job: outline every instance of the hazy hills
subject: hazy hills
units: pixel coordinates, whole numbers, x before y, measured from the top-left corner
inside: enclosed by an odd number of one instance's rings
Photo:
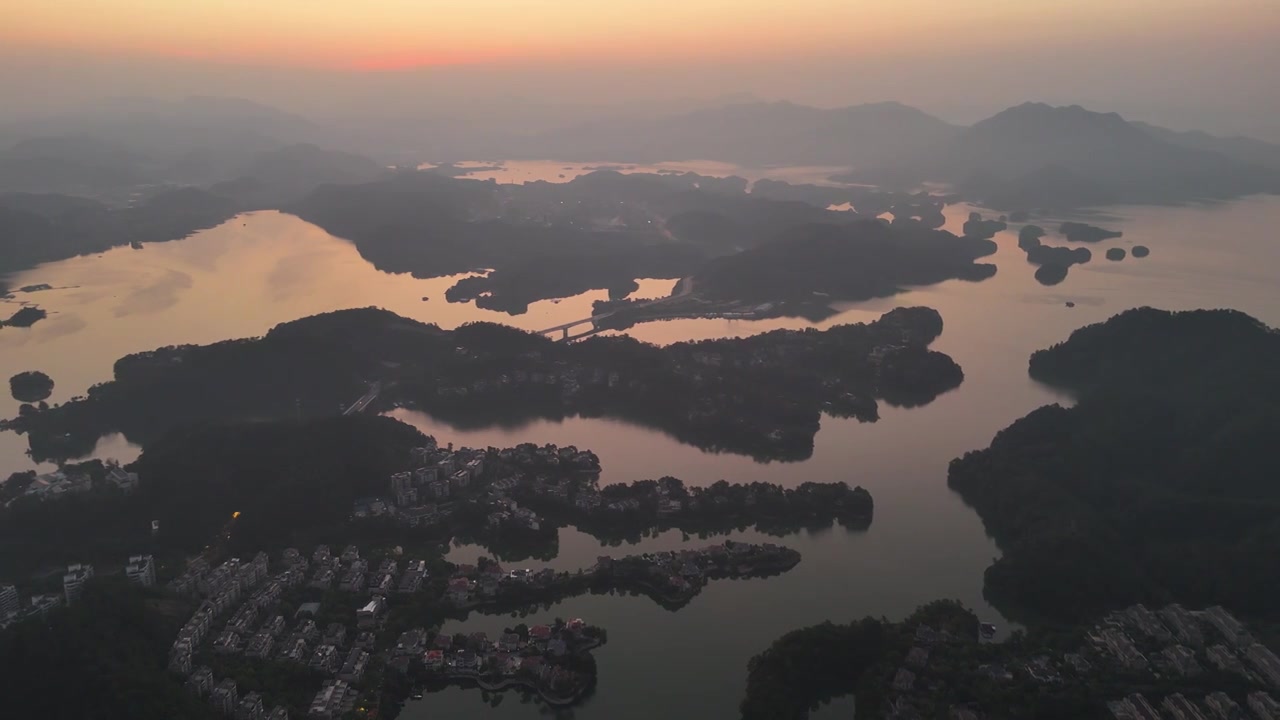
[[[1280,145],[1242,136],[1220,137],[1200,131],[1176,131],[1133,120],[1130,124],[1165,142],[1187,148],[1218,153],[1238,162],[1259,165],[1275,170],[1280,170]]]
[[[207,187],[146,181],[162,171],[147,159],[103,141],[78,137],[70,142],[50,138],[24,142],[0,159],[0,173],[23,166],[13,158],[37,158],[29,162],[48,171],[34,184],[30,174],[18,174],[19,185],[38,188],[38,192],[4,192],[0,183],[0,273],[23,269],[41,263],[104,250],[124,244],[178,240],[195,231],[217,225],[245,210],[279,207],[310,193],[325,184],[369,182],[386,172],[380,165],[360,156],[325,150],[312,145],[290,145],[249,156],[234,179]],[[38,158],[63,157],[64,162],[52,163]],[[48,187],[66,188],[66,193],[48,192]]]
[[[712,160],[752,166],[819,165],[850,167],[839,179],[909,189],[930,181],[949,183],[961,197],[1005,209],[1067,208],[1120,203],[1172,203],[1280,190],[1280,146],[1246,138],[1220,138],[1197,132],[1177,132],[1078,107],[1025,103],[964,128],[894,101],[823,110],[785,102],[732,102],[676,111],[638,112],[562,124],[551,129],[531,121],[527,134],[496,130],[491,124],[458,125],[450,107],[396,134],[394,153],[374,133],[351,133],[350,124],[331,127],[261,105],[232,98],[191,98],[173,102],[123,98],[78,113],[0,129],[0,190],[87,195],[117,203],[132,202],[165,186],[196,184],[250,207],[277,206],[297,199],[322,183],[353,184],[377,179],[390,156],[409,163],[447,147],[474,157],[636,162]]]
[[[927,177],[955,182],[961,194],[1001,207],[1037,206],[1062,207],[1110,202],[1174,202],[1193,199],[1229,197],[1279,186],[1274,172],[1233,160],[1219,153],[1171,144],[1113,114],[1092,112],[1076,106],[1060,107],[1029,103],[1002,112],[971,127],[923,160]]]
[[[893,101],[833,109],[822,109],[783,102],[769,103],[757,102],[719,106],[660,118],[635,121],[602,120],[537,135],[523,151],[542,157],[591,160],[621,160],[643,162],[707,159],[750,165],[790,164],[797,165],[861,165],[886,163],[906,152],[953,137],[961,129],[914,108]]]
[[[142,98],[122,98],[106,101],[69,113],[0,128],[0,191],[44,192],[107,196],[123,199],[142,185],[206,185],[250,174],[260,154],[323,138],[323,129],[304,119],[270,107],[235,98],[193,97],[171,102]]]
[[[1002,111],[938,143],[923,143],[913,151],[875,168],[860,169],[839,177],[843,180],[897,184],[937,181],[950,183],[964,198],[1002,209],[1063,208],[1122,203],[1167,203],[1236,197],[1244,194],[1280,191],[1280,166],[1267,167],[1267,158],[1280,157],[1280,147],[1243,139],[1226,140],[1199,133],[1180,133],[1129,122],[1117,114],[1092,112],[1078,106],[1056,107],[1038,103],[1028,103]]]

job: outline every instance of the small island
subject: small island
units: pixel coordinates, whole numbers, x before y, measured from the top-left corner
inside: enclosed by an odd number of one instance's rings
[[[1019,247],[1027,253],[1028,262],[1039,266],[1035,273],[1036,280],[1044,285],[1055,285],[1065,280],[1071,265],[1088,263],[1092,258],[1092,253],[1086,248],[1075,248],[1048,246],[1042,243],[1041,238],[1046,234],[1043,228],[1036,225],[1024,225],[1019,232]]]
[[[1131,250],[1131,255],[1135,258],[1144,258],[1150,255],[1150,250],[1147,246],[1141,245],[1135,245]]]
[[[445,591],[438,599],[441,613],[448,615],[461,610],[478,610],[488,612],[508,612],[587,593],[632,592],[649,598],[670,610],[677,610],[688,604],[713,580],[766,577],[787,571],[800,562],[800,554],[792,549],[770,544],[760,545],[728,541],[702,548],[648,553],[617,558],[601,556],[593,567],[572,572],[505,570],[495,561],[484,559],[476,565],[458,565],[450,576]]]
[[[47,317],[47,312],[36,306],[27,305],[21,308],[13,314],[6,320],[0,322],[0,328],[5,326],[26,328]]]
[[[999,232],[1006,230],[1008,226],[1004,215],[1001,219],[987,220],[978,212],[971,212],[962,228],[963,236],[981,239],[989,239]]]
[[[1122,248],[1111,248],[1106,251],[1105,256],[1107,260],[1114,261],[1120,261],[1125,259],[1126,255],[1126,251]]]
[[[1065,280],[1069,272],[1069,265],[1053,263],[1044,264],[1037,268],[1034,274],[1034,278],[1041,284],[1047,286],[1052,286],[1060,283]]]
[[[1112,231],[1084,223],[1067,221],[1060,224],[1059,233],[1065,236],[1069,241],[1076,242],[1096,243],[1104,240],[1122,237],[1124,232]]]
[[[26,371],[14,375],[10,379],[11,394],[14,399],[24,403],[34,403],[46,400],[51,394],[55,383],[47,374],[37,371]]]

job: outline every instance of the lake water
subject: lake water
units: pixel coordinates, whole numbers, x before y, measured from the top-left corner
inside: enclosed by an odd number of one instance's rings
[[[610,642],[599,650],[599,691],[571,714],[578,718],[732,718],[743,693],[747,660],[785,631],[829,619],[840,621],[871,615],[901,618],[919,604],[940,597],[956,598],[1007,627],[982,598],[982,572],[998,553],[978,519],[945,485],[947,463],[967,450],[984,447],[996,431],[1043,403],[1065,400],[1026,377],[1029,353],[1063,339],[1074,329],[1142,304],[1174,309],[1231,306],[1278,326],[1280,311],[1275,269],[1280,263],[1274,228],[1280,217],[1280,197],[1258,197],[1222,205],[1174,208],[1119,208],[1097,223],[1123,230],[1126,237],[1093,247],[1096,259],[1050,289],[1036,283],[1012,232],[997,235],[996,276],[982,283],[949,282],[870,302],[850,304],[818,327],[868,320],[898,305],[927,305],[941,310],[946,328],[935,347],[952,355],[967,373],[962,386],[920,409],[883,408],[876,424],[824,417],[812,457],[802,462],[759,464],[741,456],[706,453],[678,443],[661,432],[616,420],[573,418],[475,430],[458,429],[406,409],[391,413],[448,443],[477,446],[551,442],[590,448],[602,457],[604,483],[674,475],[692,484],[759,480],[791,485],[806,481],[846,481],[868,487],[877,503],[870,530],[803,533],[780,540],[803,553],[803,562],[787,574],[767,579],[717,582],[675,614],[641,597],[587,596],[567,600],[533,617],[579,616],[608,629]],[[377,272],[350,245],[292,216],[262,211],[185,239],[53,263],[9,278],[11,287],[47,282],[58,289],[16,296],[48,309],[50,318],[29,329],[0,328],[0,377],[30,369],[45,370],[58,382],[53,401],[63,401],[110,377],[113,360],[127,353],[169,344],[202,343],[261,334],[279,322],[340,308],[374,305],[446,327],[483,318],[533,330],[586,316],[603,291],[534,305],[526,315],[509,316],[442,301],[451,278],[423,280]],[[543,711],[511,694],[490,710],[477,691],[448,690],[409,704],[404,718],[453,717],[533,718]],[[768,321],[684,320],[639,325],[628,333],[654,343],[756,333],[806,322],[781,319]],[[683,538],[674,532],[610,550],[575,530],[562,530],[556,568],[589,566],[600,553],[624,554],[679,545]],[[20,436],[0,432],[0,473],[28,467]],[[1105,247],[1148,244],[1152,256],[1115,263],[1100,258]],[[138,450],[114,435],[101,441],[95,455],[127,459]],[[500,631],[512,618],[476,616],[449,629]],[[663,295],[673,282],[644,281],[641,295]],[[845,700],[825,709],[821,717],[848,717],[849,705]],[[949,229],[957,229],[968,208],[948,208]],[[462,545],[451,556],[471,560],[483,551]],[[0,413],[11,416],[17,404],[5,398]],[[748,532],[735,539],[762,539]]]
[[[471,170],[464,177],[480,180],[493,180],[500,184],[536,181],[564,182],[579,175],[599,170],[608,170],[626,173],[682,173],[691,172],[701,175],[716,177],[739,176],[751,182],[765,178],[795,183],[825,185],[839,185],[830,180],[831,176],[848,170],[842,166],[745,167],[729,163],[705,160],[665,162],[653,164],[641,164],[597,161],[586,163],[567,162],[552,160],[508,160],[499,162],[471,161],[454,163],[457,168]],[[431,164],[424,164],[422,169],[431,168]]]

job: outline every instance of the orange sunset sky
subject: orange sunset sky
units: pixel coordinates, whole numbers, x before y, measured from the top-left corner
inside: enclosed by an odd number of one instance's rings
[[[1175,126],[1280,138],[1280,0],[0,0],[0,116],[43,112],[110,95],[232,94],[307,113],[365,112],[369,106],[407,112],[488,98],[523,97],[546,103],[611,103],[740,95],[829,106],[890,99],[906,102],[964,123],[1025,100],[1081,104]]]
[[[338,69],[396,69],[434,65],[559,59],[606,54],[618,60],[643,61],[658,58],[734,58],[760,54],[860,56],[982,48],[994,44],[1036,44],[1065,47],[1102,38],[1220,38],[1275,31],[1276,0],[743,0],[61,0],[30,2],[6,0],[0,42],[13,49],[66,50],[120,55],[187,58]]]

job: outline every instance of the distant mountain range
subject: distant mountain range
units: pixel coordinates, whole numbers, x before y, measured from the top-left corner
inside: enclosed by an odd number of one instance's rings
[[[0,128],[0,191],[46,192],[96,195],[147,184],[203,185],[230,180],[248,172],[259,154],[324,138],[322,129],[303,118],[245,100],[234,98],[193,97],[171,102],[142,98],[115,98],[70,113]]]
[[[646,162],[710,159],[749,165],[879,165],[920,147],[953,138],[963,129],[895,101],[824,110],[785,102],[756,102],[721,106],[666,117],[634,121],[602,120],[536,135],[522,149],[522,154],[576,160],[618,160]]]
[[[751,166],[819,165],[851,168],[837,179],[910,190],[930,181],[949,183],[961,197],[1001,209],[1062,209],[1120,203],[1169,203],[1280,191],[1280,146],[1246,138],[1221,138],[1198,132],[1178,132],[1080,108],[1030,103],[1010,108],[969,127],[957,126],[895,101],[824,110],[786,102],[745,101],[671,112],[630,113],[517,135],[479,122],[468,132],[453,108],[441,108],[439,118],[421,120],[417,153],[439,152],[443,145],[481,157],[633,162],[715,160]],[[380,164],[350,151],[388,158],[376,138],[334,128],[259,104],[233,98],[195,97],[173,102],[124,98],[34,124],[0,128],[0,192],[46,192],[93,196],[118,202],[133,201],[140,187],[193,185],[209,188],[250,206],[275,206],[297,199],[320,183],[365,183],[382,172]],[[400,127],[394,157],[414,158],[412,128]]]
[[[1181,134],[1133,125],[1114,113],[1096,113],[1077,106],[1062,107],[1028,103],[1001,112],[970,127],[942,144],[929,146],[903,162],[889,166],[889,171],[899,179],[904,171],[918,179],[952,182],[962,196],[999,208],[1060,208],[1113,203],[1160,203],[1233,197],[1249,193],[1280,190],[1280,171],[1233,158],[1215,149],[1187,146]]]
[[[930,180],[950,183],[962,196],[999,208],[1064,208],[1119,203],[1163,203],[1222,198],[1280,190],[1280,146],[1245,138],[1220,138],[1197,132],[1177,132],[1150,125],[1128,122],[1117,114],[1092,112],[1078,106],[1056,107],[1032,102],[1008,109],[966,128],[952,125],[909,106],[890,102],[823,110],[788,103],[754,102],[728,105],[663,117],[634,120],[600,120],[542,134],[512,146],[506,156],[644,162],[704,159],[751,165],[840,165],[854,168],[839,179],[910,188]]]

